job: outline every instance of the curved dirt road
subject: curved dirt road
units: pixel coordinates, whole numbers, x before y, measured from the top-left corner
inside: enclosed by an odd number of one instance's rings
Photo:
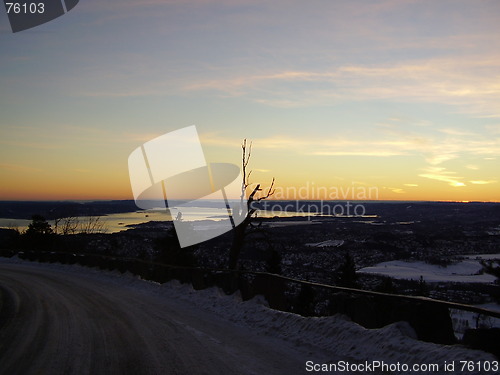
[[[120,284],[119,278],[109,278],[76,269],[56,267],[33,263],[20,264],[0,262],[0,374],[13,374],[294,374],[303,372],[305,360],[286,342],[268,337],[226,321],[212,313],[196,310],[185,301],[169,300],[133,287]]]

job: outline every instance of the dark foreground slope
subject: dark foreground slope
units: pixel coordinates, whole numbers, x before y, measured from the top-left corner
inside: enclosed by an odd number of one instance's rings
[[[269,309],[258,297],[244,303],[236,295],[226,296],[215,288],[197,291],[188,286],[173,282],[161,285],[140,280],[135,277],[72,266],[30,263],[14,259],[0,258],[0,374],[274,374],[305,374],[308,365],[348,363],[355,366],[377,362],[386,364],[416,366],[434,364],[439,366],[440,371],[419,371],[419,373],[442,373],[444,363],[457,362],[457,369],[446,373],[463,373],[458,366],[459,361],[471,361],[492,364],[496,359],[490,354],[457,346],[448,346],[418,341],[408,323],[395,323],[379,329],[366,329],[339,315],[319,318],[305,318],[301,316]],[[391,370],[391,374],[403,374],[409,371]],[[389,373],[374,369],[373,374]],[[468,374],[482,374],[480,370]]]

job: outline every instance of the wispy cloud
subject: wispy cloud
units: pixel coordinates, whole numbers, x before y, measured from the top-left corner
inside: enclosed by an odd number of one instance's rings
[[[184,85],[183,91],[197,91],[210,90],[233,96],[244,96],[261,103],[283,107],[319,105],[329,104],[341,100],[361,100],[388,99],[396,101],[421,101],[461,106],[460,111],[476,116],[493,116],[500,115],[497,103],[500,102],[500,83],[492,78],[500,68],[500,59],[496,56],[475,56],[471,58],[438,58],[391,65],[342,65],[326,70],[317,71],[305,70],[294,70],[276,71],[265,74],[248,74],[206,79]],[[450,133],[454,130],[442,129]]]
[[[434,125],[432,129],[423,128],[408,122],[402,123],[389,120],[389,122],[379,124],[379,128],[381,132],[386,138],[393,139],[399,139],[403,144],[408,153],[422,155],[430,165],[436,166],[465,155],[481,157],[488,157],[500,155],[500,139],[488,127],[482,128],[478,127],[475,132],[463,130],[459,128],[440,128]],[[475,165],[469,164],[465,168],[474,169]]]
[[[12,140],[0,140],[0,144],[7,146],[12,146],[16,147],[32,149],[49,150],[54,150],[67,148],[67,145],[58,144],[51,142],[47,141],[47,142],[32,141],[28,139],[24,141]]]
[[[494,134],[499,134],[500,136],[500,124],[493,124],[489,125],[486,125],[485,128],[490,132]]]
[[[254,145],[260,148],[293,150],[300,154],[322,156],[368,156],[377,157],[406,156],[410,155],[421,157],[431,166],[438,166],[448,161],[462,157],[466,155],[476,157],[490,158],[500,156],[500,140],[490,134],[479,132],[475,134],[450,135],[440,132],[427,132],[410,130],[406,127],[388,125],[382,127],[378,135],[370,137],[363,137],[359,135],[352,137],[346,133],[332,136],[326,134],[322,137],[297,137],[277,135],[253,138]],[[214,133],[207,133],[202,135],[202,141],[208,144],[233,147],[241,142],[241,139],[230,138]],[[465,167],[472,170],[477,167],[469,163]]]
[[[461,181],[464,178],[456,176],[456,172],[448,171],[444,168],[440,167],[430,167],[423,169],[424,173],[418,175],[422,177],[439,181],[446,182],[453,187],[460,187],[467,186]]]
[[[388,187],[389,191],[390,190],[394,193],[399,194],[403,194],[407,192],[404,189],[400,188]]]
[[[357,139],[350,139],[343,137],[328,137],[318,138],[314,137],[306,138],[296,138],[284,136],[268,136],[270,137],[253,138],[252,141],[255,147],[263,149],[294,149],[297,153],[305,155],[328,156],[378,156],[383,157],[401,155],[407,155],[407,142],[395,141],[372,141]],[[233,147],[241,142],[241,140],[230,138],[222,137],[212,134],[205,134],[201,136],[203,143],[220,146],[226,146]]]
[[[17,164],[4,163],[0,163],[0,169],[17,172],[40,172],[44,170],[37,168],[35,168],[30,166]]]
[[[478,185],[483,185],[495,183],[498,182],[495,180],[474,180],[470,181],[470,183]]]
[[[92,77],[93,85],[86,88],[82,84],[77,94],[89,97],[103,97],[119,98],[174,95],[218,95],[223,98],[238,97],[269,106],[287,108],[322,106],[348,101],[389,100],[399,102],[430,102],[455,106],[457,111],[476,117],[495,117],[500,116],[497,104],[500,100],[500,83],[491,78],[500,68],[500,58],[496,56],[466,58],[430,59],[392,64],[368,65],[341,64],[316,70],[297,69],[285,70],[273,66],[257,69],[246,66],[242,68],[230,64],[224,69],[196,64],[205,73],[201,76],[197,69],[186,71],[180,62],[174,60],[168,68],[147,59],[133,55],[122,55],[113,72],[100,72],[99,68],[86,68],[82,74]],[[106,82],[106,86],[96,85],[96,80]],[[128,66],[138,67],[131,72]],[[442,129],[450,134],[453,129]]]
[[[464,131],[459,129],[449,128],[441,128],[443,129],[438,129],[439,132],[449,135],[456,136],[474,136],[477,134],[476,133],[469,131]]]
[[[391,156],[402,155],[402,152],[381,151],[383,150],[377,151],[376,150],[370,151],[361,151],[363,150],[355,151],[344,150],[342,151],[313,151],[309,153],[310,155],[327,156],[359,156],[382,157],[387,157]]]

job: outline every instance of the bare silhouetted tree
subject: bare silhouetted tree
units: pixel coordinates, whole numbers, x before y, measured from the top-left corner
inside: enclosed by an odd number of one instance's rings
[[[88,216],[79,223],[79,233],[84,234],[89,234],[104,233],[106,230],[106,226],[104,222],[102,220],[100,216],[95,216],[91,215],[89,216]]]
[[[249,196],[246,199],[247,190],[250,186],[249,178],[252,172],[248,170],[248,165],[250,160],[252,148],[252,143],[247,144],[247,140],[244,139],[241,146],[242,148],[242,183],[240,200],[240,204],[242,208],[246,206],[246,210],[243,210],[245,216],[241,222],[233,231],[233,239],[229,255],[229,269],[236,269],[238,266],[238,262],[241,251],[244,244],[245,236],[248,234],[247,229],[251,223],[257,208],[252,207],[254,202],[258,202],[268,198],[274,194],[274,187],[275,179],[273,178],[270,186],[266,193],[263,193],[263,189],[261,189],[261,184],[256,184]]]
[[[54,231],[56,234],[67,235],[71,234],[75,234],[79,225],[79,221],[77,216],[67,216],[65,217],[61,217],[54,219]]]

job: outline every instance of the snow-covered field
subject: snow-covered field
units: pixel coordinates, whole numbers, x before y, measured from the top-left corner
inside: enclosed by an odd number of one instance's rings
[[[500,254],[473,254],[471,255],[463,255],[462,257],[467,259],[471,259],[490,260],[496,260],[500,259]]]
[[[312,247],[317,247],[321,248],[326,247],[339,247],[343,245],[344,244],[344,240],[327,240],[325,241],[324,241],[316,243],[306,243],[305,246]]]
[[[493,283],[496,278],[492,275],[481,273],[482,267],[479,260],[487,260],[500,258],[500,254],[482,254],[478,255],[463,255],[464,260],[446,267],[428,264],[420,261],[408,262],[400,260],[391,261],[380,263],[374,266],[362,268],[357,272],[362,273],[379,274],[398,279],[419,280],[421,276],[427,282],[452,282],[475,283]],[[470,328],[483,328],[500,327],[500,319],[490,317],[471,312],[451,309],[451,316],[456,337],[460,339],[465,331]],[[477,306],[492,310],[499,310],[500,306],[495,303],[491,303]]]
[[[177,282],[170,282],[162,285],[141,279],[130,274],[121,274],[117,272],[105,272],[75,265],[35,264],[15,259],[0,259],[0,264],[18,263],[55,272],[96,281],[108,287],[113,285],[143,295],[146,301],[147,296],[159,298],[182,316],[184,311],[186,316],[198,316],[205,321],[227,321],[222,338],[216,337],[214,332],[209,332],[211,337],[199,327],[190,329],[190,321],[183,322],[177,317],[174,323],[202,338],[210,337],[209,342],[219,345],[229,333],[243,329],[257,336],[261,344],[295,352],[292,357],[304,365],[293,373],[311,373],[305,371],[306,362],[312,360],[314,364],[347,361],[352,364],[379,361],[389,364],[438,364],[441,370],[444,363],[454,361],[495,361],[494,355],[479,351],[471,350],[458,345],[446,346],[418,341],[412,328],[405,322],[395,323],[379,329],[366,329],[340,315],[329,317],[309,318],[270,309],[262,297],[257,297],[249,301],[243,302],[238,294],[227,296],[216,287],[196,292],[190,285],[182,285]],[[265,373],[286,373],[277,367]],[[391,374],[403,374],[407,371],[392,371]],[[435,371],[422,371],[421,374],[436,373]],[[244,351],[233,355],[245,356]],[[241,340],[234,334],[233,340]],[[332,374],[346,372],[331,371]],[[467,372],[470,374],[482,372]]]
[[[406,262],[408,261],[397,260],[380,263],[374,266],[362,268],[357,272],[364,273],[379,274],[392,277],[396,279],[420,280],[421,275],[426,282],[454,282],[477,283],[493,283],[496,278],[492,275],[481,273],[482,267],[478,259],[466,259],[455,264],[444,267],[430,264],[420,261]]]

